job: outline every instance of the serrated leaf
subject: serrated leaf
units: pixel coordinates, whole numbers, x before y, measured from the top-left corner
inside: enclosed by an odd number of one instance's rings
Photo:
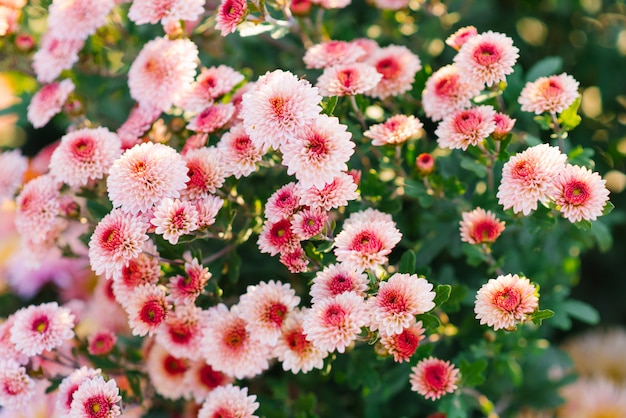
[[[574,225],[579,229],[584,231],[588,231],[592,229],[592,225],[593,226],[591,222],[587,220],[580,220],[582,221],[575,222]]]
[[[568,314],[572,317],[590,325],[594,325],[600,322],[600,316],[597,310],[590,305],[584,302],[577,300],[573,299],[569,299],[564,302],[563,307]]]
[[[400,273],[414,274],[416,265],[416,253],[412,250],[407,250],[402,256],[400,260],[399,267],[398,269]]]
[[[484,371],[487,367],[488,363],[486,359],[481,359],[471,363],[466,360],[462,360],[459,366],[459,368],[461,375],[461,385],[468,387],[477,386],[483,383],[485,379]]]
[[[561,125],[561,127],[567,131],[571,131],[575,128],[581,123],[582,119],[578,114],[578,110],[581,102],[581,95],[579,95],[575,101],[565,110],[559,115],[558,120]]]
[[[561,71],[563,63],[563,58],[556,56],[547,57],[539,61],[533,65],[527,73],[526,78],[526,82],[532,82],[538,79],[538,78],[553,75]]]
[[[436,295],[434,299],[435,306],[439,306],[446,302],[450,297],[452,289],[453,288],[449,285],[445,284],[446,285],[438,285],[435,290]]]
[[[607,201],[604,207],[603,206],[602,216],[607,215],[612,212],[615,207],[610,201]]]
[[[533,323],[537,325],[541,325],[542,321],[546,319],[551,318],[554,316],[554,311],[547,309],[543,309],[545,310],[539,310],[532,314],[529,318]]]
[[[441,325],[440,321],[438,317],[432,314],[428,313],[424,313],[416,316],[417,321],[422,321],[423,326],[427,329],[431,329],[432,330],[436,329]]]

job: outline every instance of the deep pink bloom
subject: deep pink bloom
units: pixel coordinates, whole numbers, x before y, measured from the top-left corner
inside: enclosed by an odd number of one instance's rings
[[[505,229],[505,222],[501,222],[491,211],[486,211],[480,207],[468,212],[463,212],[460,227],[461,241],[473,244],[493,243]]]
[[[411,389],[423,396],[427,399],[436,400],[447,393],[453,393],[457,388],[456,384],[459,379],[459,370],[450,362],[431,357],[420,361],[417,365],[412,368],[412,372],[410,376]]]
[[[237,25],[242,22],[247,11],[247,0],[222,0],[217,13],[216,20],[216,29],[221,31],[221,35],[225,36],[231,33],[235,32]]]

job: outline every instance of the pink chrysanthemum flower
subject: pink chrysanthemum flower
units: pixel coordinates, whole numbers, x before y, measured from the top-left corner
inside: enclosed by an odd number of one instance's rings
[[[121,275],[122,268],[129,265],[129,261],[139,256],[145,241],[149,239],[146,233],[146,224],[121,210],[117,209],[106,215],[98,224],[89,242],[89,258],[92,269],[98,274],[103,274],[108,277],[116,277]]]
[[[294,214],[292,222],[292,230],[299,240],[307,240],[321,233],[323,230],[328,220],[328,212],[319,207],[317,208],[307,208]]]
[[[205,327],[205,334],[202,346],[205,359],[214,369],[225,373],[238,379],[249,378],[261,373],[269,367],[270,347],[262,343],[249,332],[246,322],[240,316],[236,305],[229,310],[225,305],[220,304],[209,310],[209,317]]]
[[[44,175],[36,178],[28,182],[16,198],[17,208],[15,220],[15,225],[18,232],[23,238],[35,244],[41,244],[48,240],[52,235],[56,235],[61,226],[65,225],[65,221],[59,217],[62,213],[60,201],[59,183],[49,175]]]
[[[322,96],[350,96],[367,93],[375,87],[382,78],[382,74],[377,71],[372,65],[357,62],[348,64],[336,65],[325,69],[318,79],[316,86]]]
[[[416,322],[414,318],[413,319],[412,324],[404,328],[400,333],[388,335],[381,335],[381,343],[385,348],[389,354],[393,356],[395,362],[408,362],[419,346],[420,341],[424,339],[425,330],[422,325],[422,321]]]
[[[107,16],[115,5],[115,0],[101,0],[94,2],[87,0],[54,0],[50,6],[47,22],[50,33],[54,36],[60,39],[73,39],[85,40],[91,35],[95,33],[98,28],[105,25]]]
[[[185,110],[193,112],[199,112],[206,108],[213,101],[229,92],[238,84],[244,80],[244,76],[240,73],[230,67],[223,65],[217,67],[203,68],[183,100],[181,105]]]
[[[24,407],[32,398],[35,394],[35,381],[28,376],[26,369],[18,364],[14,359],[0,359],[0,406],[9,411],[18,411]]]
[[[387,262],[387,256],[401,239],[402,235],[396,227],[393,221],[374,220],[372,221],[364,220],[361,222],[357,222],[350,224],[341,231],[337,236],[335,240],[335,248],[334,252],[338,261],[348,264],[362,270],[375,267],[383,264]]]
[[[555,181],[558,175],[565,167],[567,156],[561,153],[559,149],[546,144],[541,144],[530,148],[510,158],[508,162],[503,165],[502,178],[497,195],[499,203],[503,205],[505,210],[512,207],[515,213],[522,212],[525,216],[537,208],[537,201],[544,202],[554,197],[556,190]]]
[[[476,146],[489,136],[495,130],[496,126],[494,118],[496,111],[490,106],[478,106],[472,108],[458,111],[445,117],[436,130],[437,140],[439,147],[443,148],[458,149],[466,150],[469,146]]]
[[[374,66],[379,73],[382,74],[382,78],[376,86],[365,94],[375,98],[384,99],[390,96],[398,95],[410,90],[416,74],[422,67],[420,59],[406,47],[397,45],[390,45],[376,51],[367,59],[367,63]]]
[[[237,25],[243,21],[248,10],[247,4],[247,0],[222,0],[217,13],[216,20],[216,24],[215,28],[220,31],[222,36],[226,36],[231,33],[235,32]]]
[[[198,228],[198,213],[194,205],[187,201],[181,201],[178,199],[173,200],[169,198],[164,198],[154,212],[154,216],[150,221],[156,228],[155,233],[161,235],[172,244],[176,245],[180,237],[190,233]]]
[[[328,353],[316,347],[312,342],[307,339],[303,329],[303,322],[309,309],[301,309],[297,309],[288,314],[284,322],[282,333],[274,349],[275,355],[282,364],[283,370],[290,371],[295,374],[301,372],[305,374],[315,368],[320,370],[323,366],[323,361]]]
[[[200,264],[198,260],[195,258],[185,263],[185,276],[178,275],[171,278],[168,286],[170,299],[176,306],[192,304],[203,290],[206,284],[212,275],[207,267]]]
[[[128,117],[124,123],[118,128],[117,133],[118,136],[122,142],[122,147],[124,150],[129,149],[141,142],[140,138],[145,132],[149,130],[151,126],[157,119],[161,113],[160,109],[154,107],[137,105],[132,108]]]
[[[439,121],[448,115],[457,111],[471,106],[471,99],[481,92],[483,85],[472,80],[462,77],[462,73],[457,65],[451,64],[440,68],[429,77],[422,93],[422,103],[426,115],[434,121]]]
[[[187,175],[189,178],[186,184],[186,189],[182,191],[184,195],[190,199],[195,199],[203,197],[215,192],[222,186],[227,175],[226,166],[222,158],[221,150],[215,147],[194,149],[190,151],[183,157],[188,169]]]
[[[280,221],[282,219],[289,218],[300,208],[300,198],[296,188],[296,183],[291,182],[283,186],[273,193],[268,199],[265,206],[265,215],[268,220],[274,222]]]
[[[276,222],[266,221],[260,234],[257,243],[261,252],[264,253],[268,253],[273,256],[279,253],[288,252],[296,247],[299,241],[296,235],[292,232],[290,219],[285,218]]]
[[[398,145],[403,143],[411,138],[419,136],[423,125],[419,119],[411,115],[409,116],[399,114],[389,118],[383,123],[371,126],[363,135],[373,140],[371,145],[380,146],[389,144]]]
[[[310,0],[313,2],[312,3],[316,4],[325,9],[338,9],[347,7],[351,2],[351,0]]]
[[[489,31],[474,36],[467,40],[460,49],[454,60],[459,69],[467,78],[490,86],[501,81],[505,81],[507,75],[513,73],[513,67],[519,56],[519,49],[513,45],[512,39],[501,33]]]
[[[157,393],[165,398],[173,400],[184,398],[188,398],[190,394],[190,388],[186,383],[185,375],[189,368],[189,360],[176,357],[164,347],[157,343],[153,345],[147,357],[146,363],[148,375]]]
[[[121,142],[117,135],[104,128],[97,128],[93,129],[80,129],[67,134],[61,138],[61,143],[52,154],[50,162],[50,173],[61,181],[71,186],[85,186],[91,181],[100,179],[106,174],[116,158],[121,155]]]
[[[386,222],[391,224],[393,223],[393,219],[391,215],[387,213],[371,208],[367,208],[367,209],[352,213],[344,222],[343,227],[345,229],[351,225],[358,225],[364,223],[375,222]]]
[[[435,160],[432,154],[428,153],[422,153],[417,156],[415,163],[416,170],[421,176],[425,176],[430,175],[434,171],[435,167]]]
[[[22,184],[24,175],[28,168],[28,159],[22,155],[19,150],[14,150],[10,151],[0,152],[0,205],[4,199],[13,199],[15,193]]]
[[[177,306],[175,311],[169,313],[169,314],[157,331],[156,337],[156,341],[160,344],[170,353],[174,356],[180,358],[185,358],[198,361],[201,357],[200,345],[204,334],[203,329],[206,316],[201,309],[191,304],[185,305]]]
[[[557,409],[555,417],[560,418],[620,418],[626,416],[626,389],[622,384],[618,384],[608,375],[600,375],[592,377],[580,377],[574,382],[560,388],[559,395],[564,398],[564,403]]]
[[[16,348],[15,344],[10,341],[11,333],[10,331],[13,325],[14,321],[14,315],[10,315],[5,321],[0,324],[0,350],[3,354],[3,359],[12,359],[20,364],[24,365],[28,363],[29,357]]]
[[[306,335],[307,340],[311,341],[317,348],[323,351],[332,352],[336,350],[341,354],[354,341],[361,332],[361,328],[369,322],[369,317],[364,298],[352,292],[346,292],[331,298],[324,299],[314,304],[303,320],[303,331]]]
[[[112,291],[117,302],[123,306],[127,306],[135,289],[140,285],[148,283],[157,284],[162,273],[159,262],[159,254],[156,245],[149,240],[144,242],[140,252],[136,257],[129,259],[127,264],[119,270],[119,274],[114,275],[112,286]]]
[[[219,387],[207,395],[206,399],[198,413],[198,418],[232,417],[241,418],[259,418],[253,413],[258,409],[259,404],[256,400],[256,395],[252,395],[248,396],[248,389],[235,386],[228,384],[229,385]]]
[[[501,222],[491,211],[486,211],[479,207],[469,212],[463,212],[460,224],[460,233],[462,241],[472,244],[481,244],[485,243],[490,244],[496,241],[505,228],[505,222]]]
[[[215,223],[216,217],[219,211],[222,207],[224,203],[222,199],[216,196],[211,195],[207,195],[193,201],[195,205],[198,212],[198,229],[202,229]]]
[[[195,21],[204,11],[204,7],[206,0],[168,0],[164,1],[144,0],[134,0],[132,3],[128,13],[128,18],[139,25],[148,23],[153,24],[160,22],[165,26],[172,22],[177,22],[181,20],[188,21]]]
[[[161,324],[165,321],[171,309],[171,305],[167,304],[165,288],[157,285],[148,283],[137,287],[133,293],[126,309],[129,317],[129,324],[132,330],[132,334],[140,336],[153,335]]]
[[[189,180],[187,175],[188,169],[182,157],[171,147],[161,144],[148,142],[137,145],[127,151],[112,164],[107,181],[107,188],[109,197],[114,207],[121,207],[124,211],[134,214],[147,211],[160,202],[163,198],[178,198]]]
[[[320,207],[327,211],[347,205],[349,201],[356,199],[358,196],[357,191],[357,186],[352,176],[344,172],[339,172],[332,182],[328,183],[321,189],[314,186],[310,187],[306,187],[300,184],[296,185],[297,194],[299,195],[301,204],[312,207]]]
[[[365,61],[368,57],[380,48],[379,44],[374,40],[370,38],[356,38],[351,41],[351,43],[355,44],[362,48],[366,53],[357,61],[361,62]]]
[[[532,82],[528,82],[522,90],[518,101],[521,105],[521,110],[537,114],[548,113],[558,113],[562,112],[572,105],[579,95],[578,91],[579,83],[571,76],[565,73],[548,77],[541,77]]]
[[[77,369],[69,375],[63,379],[59,387],[55,407],[56,411],[62,416],[69,416],[71,412],[71,406],[74,396],[74,394],[83,382],[87,380],[101,375],[101,369],[94,369],[84,366],[79,369]]]
[[[306,68],[310,68],[320,69],[334,66],[354,63],[365,55],[365,51],[359,45],[344,41],[332,40],[313,45],[308,48],[303,58]]]
[[[467,26],[459,29],[445,40],[446,44],[451,47],[458,51],[467,41],[478,34],[476,27],[472,26]]]
[[[232,118],[235,112],[235,108],[233,104],[229,103],[219,103],[210,105],[192,119],[187,126],[187,129],[197,132],[211,133],[224,127]]]
[[[295,274],[298,273],[306,272],[309,261],[301,245],[295,245],[294,247],[282,252],[279,258],[280,263],[287,267],[290,272]]]
[[[476,319],[479,319],[481,325],[486,324],[494,328],[494,330],[502,329],[511,330],[515,329],[516,325],[527,320],[528,316],[537,310],[538,306],[538,299],[535,286],[530,283],[529,279],[524,277],[520,278],[517,274],[513,275],[509,274],[504,276],[500,275],[495,279],[491,279],[484,285],[477,292],[474,310],[476,314]]]
[[[80,39],[60,39],[54,36],[50,33],[47,33],[43,36],[39,50],[34,54],[32,66],[37,76],[37,80],[42,83],[49,83],[59,76],[63,70],[70,69],[79,58],[78,54],[84,45],[84,41]]]
[[[494,115],[494,120],[496,124],[496,128],[491,134],[492,138],[498,141],[505,139],[506,137],[512,130],[517,119],[511,119],[508,115],[498,112]]]
[[[384,10],[399,10],[408,7],[410,0],[373,0],[374,5],[378,8]]]
[[[94,376],[83,381],[74,393],[69,418],[112,418],[122,415],[119,404],[122,400],[116,382],[112,379],[106,382],[102,376]]]
[[[21,10],[10,5],[0,4],[0,36],[4,37],[17,31],[19,27],[18,21],[21,15]]]
[[[352,292],[364,298],[369,287],[367,275],[356,269],[348,265],[340,264],[331,264],[327,266],[314,277],[311,285],[310,294],[312,298],[311,302],[315,304],[325,299],[334,297],[340,294],[348,292]]]
[[[582,220],[594,221],[598,217],[602,215],[604,206],[609,199],[609,192],[605,185],[606,181],[601,178],[599,174],[584,167],[576,166],[568,164],[559,174],[556,179],[556,188],[555,201],[562,215],[571,222],[578,222]]]
[[[27,118],[36,129],[44,126],[50,121],[52,117],[61,111],[63,105],[69,96],[74,90],[75,86],[69,78],[61,81],[45,85],[33,96],[28,107]]]
[[[411,389],[428,399],[435,400],[448,393],[453,393],[457,388],[456,384],[459,379],[459,370],[452,364],[448,361],[444,361],[433,357],[429,357],[420,361],[417,365],[412,368],[410,377]]]
[[[300,301],[299,297],[295,295],[295,291],[291,288],[289,284],[283,284],[279,281],[275,282],[271,279],[268,283],[262,282],[254,286],[248,286],[245,294],[241,295],[240,300],[238,304],[239,308],[240,317],[246,321],[246,327],[249,333],[264,344],[275,345],[281,333],[283,322],[287,314],[293,311]]]
[[[131,96],[142,106],[154,107],[166,111],[181,99],[194,80],[198,57],[198,48],[192,41],[184,39],[171,40],[166,38],[157,38],[145,44],[131,66],[128,75],[128,83]]]
[[[321,98],[316,87],[312,87],[308,81],[297,78],[294,74],[279,70],[261,76],[252,90],[243,95],[240,116],[243,120],[244,126],[252,141],[261,149],[270,146],[277,149],[290,140],[301,130],[317,118],[321,110],[319,105]]]
[[[281,147],[283,155],[283,165],[287,166],[287,173],[295,176],[303,187],[314,186],[321,189],[326,183],[331,183],[337,174],[348,169],[347,162],[354,151],[355,144],[351,140],[351,133],[346,130],[347,126],[339,123],[337,118],[324,115],[319,115],[311,124],[305,127],[290,140]]]
[[[208,394],[218,387],[232,383],[233,379],[225,374],[215,370],[203,360],[199,360],[191,363],[185,375],[184,385],[190,390],[191,395],[196,402],[196,403],[201,404],[206,398]]]
[[[101,330],[89,336],[88,341],[88,347],[87,347],[89,354],[96,356],[103,356],[109,354],[113,349],[117,341],[117,335],[113,331],[107,330]]]
[[[370,312],[370,330],[379,330],[382,335],[398,334],[413,323],[416,315],[430,311],[435,307],[433,285],[426,280],[414,274],[407,274],[395,273],[386,281],[382,281],[376,296],[367,300]]]
[[[217,147],[221,153],[227,175],[234,175],[237,179],[248,176],[257,169],[256,163],[262,160],[265,150],[256,146],[252,141],[246,132],[243,124],[239,123],[233,127],[220,138]]]

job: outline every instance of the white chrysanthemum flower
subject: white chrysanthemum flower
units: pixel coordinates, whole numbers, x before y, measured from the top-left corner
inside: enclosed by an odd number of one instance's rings
[[[256,395],[248,395],[248,388],[241,388],[228,384],[228,385],[219,387],[209,393],[198,414],[198,418],[230,417],[243,418],[259,418],[253,413],[258,409],[259,404],[256,400]]]

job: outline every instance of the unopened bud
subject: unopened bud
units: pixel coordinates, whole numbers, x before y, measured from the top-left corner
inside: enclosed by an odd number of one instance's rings
[[[425,176],[429,175],[434,171],[435,167],[435,162],[434,158],[431,154],[427,153],[421,153],[417,158],[415,163],[416,169],[420,175]]]

